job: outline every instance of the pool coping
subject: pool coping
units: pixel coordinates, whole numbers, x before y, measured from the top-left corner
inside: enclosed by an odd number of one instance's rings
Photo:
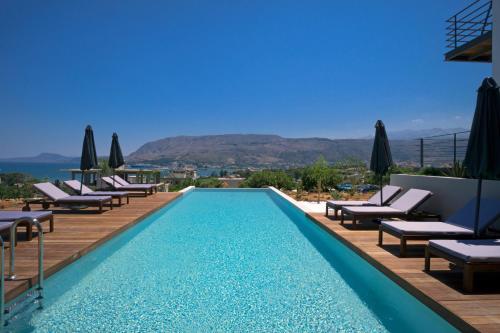
[[[302,212],[314,223],[341,242],[350,249],[362,258],[407,292],[439,315],[457,329],[462,332],[478,332],[478,330],[472,326],[459,316],[410,283],[379,261],[365,252],[359,247],[352,243],[346,238],[330,229],[324,224],[318,220],[310,213],[305,211],[296,200],[274,187],[270,186],[269,189],[286,200]]]

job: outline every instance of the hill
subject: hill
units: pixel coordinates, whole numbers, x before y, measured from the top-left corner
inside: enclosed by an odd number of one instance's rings
[[[127,162],[169,163],[176,162],[188,164],[248,167],[291,167],[308,165],[322,154],[329,162],[333,162],[348,158],[353,158],[368,161],[370,157],[372,146],[372,139],[337,139],[333,140],[324,138],[285,138],[275,135],[235,134],[225,135],[193,136],[185,136],[171,137],[147,143],[128,156]],[[393,140],[391,143],[394,159],[398,161],[415,161],[418,157],[416,141],[412,140]]]
[[[49,153],[42,153],[38,155],[31,157],[20,157],[14,158],[0,159],[0,162],[25,163],[68,163],[79,162],[79,157],[69,157],[57,154]]]

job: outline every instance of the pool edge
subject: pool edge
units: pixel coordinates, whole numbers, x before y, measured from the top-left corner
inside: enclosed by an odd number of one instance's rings
[[[72,255],[62,260],[53,266],[44,271],[44,277],[46,279],[88,254],[107,242],[131,228],[136,225],[149,216],[175,202],[181,198],[192,189],[184,192],[178,191],[179,194],[167,202],[156,207],[150,210],[138,217],[114,230],[108,234],[84,248],[76,252]],[[20,284],[11,289],[5,293],[5,303],[9,303],[30,290],[37,285],[38,276],[32,277],[34,278],[23,280],[19,280]]]
[[[479,332],[479,331],[450,310],[426,294],[424,293],[380,262],[366,253],[360,248],[341,235],[330,229],[320,221],[312,214],[307,212],[299,205],[297,201],[286,194],[271,186],[269,189],[286,200],[291,204],[302,212],[303,212],[306,217],[330,235],[334,237],[378,270],[395,283],[444,319],[461,332]]]

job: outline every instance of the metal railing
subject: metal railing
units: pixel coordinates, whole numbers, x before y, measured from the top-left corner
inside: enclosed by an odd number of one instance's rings
[[[0,235],[0,244],[1,248],[0,261],[1,278],[0,283],[0,330],[5,324],[5,284],[4,279],[5,259],[4,252],[5,250],[3,238]]]
[[[42,227],[38,220],[30,217],[25,217],[15,220],[14,222],[10,227],[10,238],[9,240],[10,252],[9,273],[7,277],[8,280],[16,280],[15,269],[14,271],[15,263],[16,230],[19,223],[28,223],[37,228],[38,238],[38,285],[36,289],[37,295],[36,299],[39,303],[39,308],[42,308],[43,291],[44,283],[44,268],[43,264],[44,250],[44,239]],[[1,272],[0,291],[0,327],[8,325],[5,319],[6,310],[5,309],[5,297],[4,278],[5,280],[4,272],[5,268],[4,247],[3,239],[0,237],[1,252],[0,265]]]
[[[468,6],[445,21],[448,23],[446,37],[446,48],[455,49],[491,31],[492,31],[492,0],[485,1],[483,0],[476,0]]]
[[[431,166],[438,167],[451,166],[464,159],[470,131],[462,131],[453,133],[424,137],[418,139],[419,161],[420,167]]]

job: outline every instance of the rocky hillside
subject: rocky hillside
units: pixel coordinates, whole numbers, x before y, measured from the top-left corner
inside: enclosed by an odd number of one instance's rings
[[[333,162],[347,158],[355,158],[368,161],[370,157],[372,145],[372,139],[342,139],[334,140],[322,138],[285,138],[274,135],[255,135],[230,134],[226,135],[196,136],[185,136],[171,137],[147,143],[128,156],[127,162],[141,162],[164,163],[176,162],[200,165],[246,166],[265,167],[301,166],[309,164],[322,154],[328,161]],[[391,142],[394,159],[400,161],[416,160],[418,156],[416,148],[416,142],[411,140],[395,140]]]

